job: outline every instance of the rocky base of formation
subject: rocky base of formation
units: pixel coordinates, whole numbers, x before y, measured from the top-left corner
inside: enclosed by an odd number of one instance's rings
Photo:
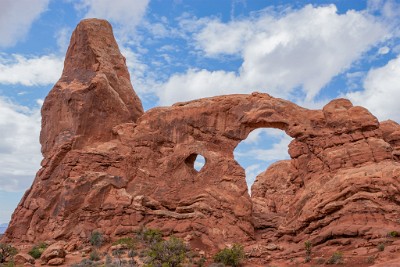
[[[399,266],[400,239],[389,235],[378,242],[372,241],[368,244],[355,248],[350,240],[339,239],[323,246],[311,246],[310,254],[304,249],[288,251],[288,246],[275,244],[274,242],[266,243],[248,244],[244,246],[243,258],[239,262],[241,266],[325,266],[329,265],[352,266],[367,266],[384,267]],[[20,245],[20,251],[12,259],[15,265],[20,266],[143,266],[153,261],[150,252],[155,253],[152,245],[136,239],[134,243],[134,248],[130,247],[129,243],[123,243],[130,238],[124,237],[116,242],[103,245],[99,248],[95,246],[88,244],[72,251],[67,251],[68,245],[65,241],[55,242],[48,246],[37,259],[31,257],[32,246]],[[216,252],[205,251],[197,248],[192,248],[183,253],[181,265],[186,266],[223,266],[215,256]],[[184,239],[183,244],[188,242]]]
[[[385,266],[399,257],[400,247],[400,126],[392,121],[379,122],[369,111],[344,99],[333,100],[321,110],[308,110],[293,103],[264,94],[219,96],[152,109],[144,113],[140,100],[133,90],[124,57],[120,53],[113,36],[111,27],[106,21],[92,19],[82,21],[73,33],[62,76],[46,98],[42,110],[41,142],[44,159],[31,188],[27,191],[13,215],[10,225],[0,241],[15,244],[24,253],[34,244],[45,242],[51,245],[44,254],[59,256],[42,259],[43,264],[58,265],[78,259],[94,231],[102,232],[105,242],[102,251],[110,250],[111,243],[144,228],[160,229],[166,237],[173,235],[183,239],[193,249],[210,258],[219,250],[235,243],[242,244],[247,255],[246,264],[254,266],[270,264],[281,266],[297,264],[307,266],[322,264],[335,255],[348,266],[367,266],[384,262]],[[288,148],[291,159],[275,163],[257,177],[249,197],[243,168],[234,160],[233,150],[252,131],[259,128],[278,128],[293,138]],[[194,161],[199,154],[205,157],[205,166],[199,171],[194,170]],[[18,260],[32,262],[25,254],[20,254]]]

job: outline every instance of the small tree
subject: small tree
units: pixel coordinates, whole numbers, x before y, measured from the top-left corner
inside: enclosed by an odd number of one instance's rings
[[[187,246],[183,242],[183,241],[175,237],[171,237],[170,239],[153,244],[149,250],[148,255],[150,258],[150,263],[156,266],[160,266],[177,267],[185,260],[188,250]]]
[[[305,249],[306,253],[305,260],[306,263],[311,261],[311,259],[312,245],[310,241],[307,241],[303,244],[305,245]]]
[[[13,257],[14,256],[18,253],[17,249],[12,246],[8,244],[0,243],[0,263],[4,263],[9,257]]]
[[[217,262],[223,263],[223,264],[235,267],[240,266],[240,265],[242,261],[245,257],[243,246],[242,246],[238,244],[234,244],[231,248],[225,248],[219,252],[214,256],[214,261]]]
[[[99,232],[97,231],[93,231],[91,234],[89,241],[90,241],[91,245],[97,248],[101,247],[101,246],[103,243],[104,239],[103,235]]]
[[[155,244],[161,241],[162,241],[162,232],[158,229],[144,229],[138,233],[139,238],[148,244],[153,245],[151,244]]]

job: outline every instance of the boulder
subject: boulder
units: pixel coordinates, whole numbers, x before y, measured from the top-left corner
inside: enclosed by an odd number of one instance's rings
[[[19,266],[20,265],[24,265],[26,263],[33,264],[35,263],[35,259],[30,255],[26,253],[18,253],[18,254],[14,256],[14,261],[15,265]]]
[[[51,245],[45,249],[40,258],[40,259],[43,264],[47,264],[46,263],[50,265],[50,261],[55,265],[60,265],[55,263],[61,262],[60,264],[63,262],[66,255],[66,253],[64,249],[66,243],[64,241],[60,241]]]

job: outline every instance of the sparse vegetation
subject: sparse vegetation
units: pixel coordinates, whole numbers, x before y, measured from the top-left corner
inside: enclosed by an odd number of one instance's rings
[[[132,250],[131,249],[128,253],[128,257],[132,258],[138,255],[136,251]]]
[[[98,261],[100,260],[100,256],[97,250],[93,250],[90,254],[89,259],[92,261]]]
[[[305,258],[305,262],[307,263],[311,261],[312,244],[310,241],[307,241],[304,243],[305,247],[306,254]]]
[[[398,237],[399,235],[400,234],[396,231],[392,231],[388,233],[388,236],[391,237]]]
[[[137,252],[132,249],[128,252],[128,257],[130,258],[129,262],[131,266],[135,266],[137,262],[136,261],[134,257],[137,256]]]
[[[103,234],[97,231],[93,231],[90,236],[89,241],[91,244],[93,246],[97,248],[101,247],[102,243],[103,244],[104,239]]]
[[[112,257],[111,256],[107,254],[105,260],[105,262],[106,266],[110,265],[112,262]]]
[[[153,244],[148,252],[150,266],[175,267],[179,266],[186,258],[188,250],[187,246],[183,242],[183,241],[175,237],[172,237],[168,240],[166,240]]]
[[[36,245],[27,253],[30,255],[35,259],[39,259],[40,258],[42,254],[48,246],[46,243],[43,242]]]
[[[242,261],[245,257],[243,246],[242,246],[238,244],[234,244],[231,248],[226,248],[217,253],[214,257],[214,261],[217,262],[222,263],[225,265],[234,266],[232,267],[240,266],[240,265]]]
[[[117,258],[117,263],[119,267],[122,263],[121,257],[125,252],[121,249],[117,249],[113,251],[112,254],[114,256]]]
[[[126,246],[126,248],[130,249],[134,249],[135,247],[135,243],[136,243],[134,239],[130,237],[123,237],[125,238],[121,238],[113,243],[113,245],[121,245]]]
[[[369,264],[373,264],[375,261],[375,256],[370,256],[364,261]]]
[[[200,257],[195,264],[197,265],[195,266],[201,267],[205,266],[205,264],[207,260],[204,256],[200,256]]]
[[[332,256],[326,261],[326,264],[342,264],[343,262],[343,254],[340,252],[334,252]]]
[[[156,229],[144,229],[138,233],[138,237],[143,241],[150,245],[155,244],[162,241],[162,233],[160,230]]]
[[[95,266],[99,266],[99,264],[89,259],[84,259],[79,263],[71,265],[73,267],[84,267]]]
[[[16,248],[15,248],[11,245],[3,243],[0,243],[0,263],[3,263],[7,261],[5,260],[11,260],[12,263],[12,257],[16,255],[18,252]]]
[[[378,244],[377,247],[378,251],[384,251],[385,247],[386,246],[382,243]]]

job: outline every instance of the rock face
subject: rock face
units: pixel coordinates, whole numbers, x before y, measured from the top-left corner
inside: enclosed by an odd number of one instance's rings
[[[93,20],[87,20],[80,23],[72,35],[64,64],[62,76],[46,98],[42,110],[42,129],[40,139],[42,146],[42,152],[46,160],[51,157],[61,149],[71,145],[73,149],[78,149],[95,142],[105,142],[115,138],[112,132],[113,127],[122,123],[135,122],[143,113],[142,103],[134,91],[130,82],[130,76],[123,57],[113,36],[111,25],[107,21]]]
[[[304,249],[304,241],[310,240],[314,246],[331,245],[372,246],[374,241],[399,228],[400,205],[400,126],[392,121],[380,123],[366,108],[354,106],[346,99],[333,100],[321,110],[308,110],[290,102],[263,94],[221,96],[176,104],[171,107],[155,108],[143,113],[142,104],[132,89],[124,60],[113,37],[110,25],[104,21],[91,19],[82,21],[73,34],[61,78],[47,97],[43,106],[41,141],[44,160],[31,188],[27,191],[13,215],[2,241],[35,243],[46,240],[66,240],[70,249],[87,242],[91,231],[100,230],[108,241],[131,233],[140,227],[159,228],[165,233],[185,237],[190,234],[192,246],[210,250],[235,242],[266,248],[267,254],[274,259],[284,259]],[[249,197],[243,168],[234,160],[233,150],[252,131],[259,128],[277,128],[294,138],[289,147],[290,160],[275,163],[258,176]],[[206,158],[205,166],[198,172],[193,167],[197,154]]]

